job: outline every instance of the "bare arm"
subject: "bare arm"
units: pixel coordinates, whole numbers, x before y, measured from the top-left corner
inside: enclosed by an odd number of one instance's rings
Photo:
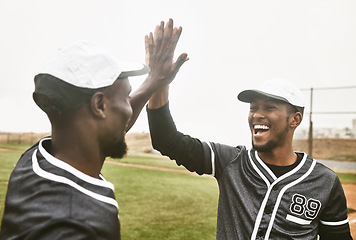
[[[127,132],[132,127],[144,106],[153,94],[158,90],[172,82],[174,78],[183,64],[188,58],[186,53],[181,54],[175,63],[173,60],[174,52],[178,41],[182,31],[182,28],[173,27],[173,21],[171,18],[166,25],[162,20],[160,25],[156,27],[154,34],[151,33],[145,36],[146,63],[151,69],[149,75],[140,87],[131,95],[131,99],[130,101],[133,113],[127,128]]]
[[[169,85],[166,85],[161,88],[154,93],[149,100],[148,107],[150,109],[157,109],[163,106],[168,103],[169,97]]]

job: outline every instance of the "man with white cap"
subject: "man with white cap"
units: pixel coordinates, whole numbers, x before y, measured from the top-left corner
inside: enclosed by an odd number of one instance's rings
[[[163,85],[171,82],[181,66],[187,59],[187,55],[182,53],[174,63],[173,54],[182,29],[173,27],[173,22],[171,18],[166,25],[162,22],[156,28],[154,40],[152,33],[145,38],[146,58],[149,62],[151,69],[144,65],[129,65],[117,61],[103,49],[89,42],[79,42],[60,49],[46,61],[41,71],[35,78],[35,89],[33,97],[37,105],[47,114],[52,126],[52,136],[41,140],[22,155],[10,177],[0,235],[0,239],[25,239],[29,240],[50,239],[120,239],[120,225],[118,217],[118,205],[115,198],[113,185],[105,180],[100,173],[106,157],[122,158],[126,152],[125,134],[134,123],[141,110],[153,93]],[[143,84],[130,96],[131,87],[127,77],[145,74],[149,73]]]
[[[147,107],[152,143],[155,149],[175,160],[178,165],[184,165],[188,170],[203,174],[212,174],[217,180],[219,187],[219,196],[216,239],[317,239],[318,234],[322,240],[329,239],[352,239],[348,222],[346,200],[340,181],[334,172],[304,153],[293,151],[292,144],[294,131],[300,124],[303,118],[304,104],[302,92],[286,80],[274,79],[264,83],[257,89],[242,91],[238,96],[239,101],[250,103],[248,120],[252,137],[252,149],[248,149],[244,146],[234,147],[212,142],[205,142],[181,133],[177,130],[169,109],[168,94],[168,86],[163,87],[152,96]]]

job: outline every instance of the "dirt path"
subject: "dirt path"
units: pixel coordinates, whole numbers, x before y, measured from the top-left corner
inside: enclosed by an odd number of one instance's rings
[[[23,152],[26,150],[20,150],[12,149],[0,148],[0,151],[12,151],[19,152]]]
[[[136,164],[120,162],[108,160],[105,160],[105,163],[113,164],[116,165],[134,167],[148,169],[163,171],[172,172],[182,173],[195,175],[197,174],[188,171],[184,169],[176,169],[164,167],[157,166],[153,166],[141,164]]]
[[[344,191],[346,196],[348,207],[356,210],[356,184],[343,184]],[[353,237],[356,238],[356,212],[352,212],[354,213],[349,214],[349,220],[351,231]]]

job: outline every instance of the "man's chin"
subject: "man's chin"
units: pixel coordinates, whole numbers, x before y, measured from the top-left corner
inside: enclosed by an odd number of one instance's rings
[[[268,142],[264,144],[257,144],[253,142],[252,143],[253,149],[257,151],[258,152],[268,152],[272,150],[275,146],[274,142]]]
[[[117,154],[111,154],[107,157],[109,157],[113,159],[121,159],[126,156],[127,152],[123,153]]]
[[[258,145],[253,145],[253,149],[257,151],[258,152],[267,152],[267,150],[264,146]]]
[[[127,145],[124,139],[119,141],[115,143],[117,144],[113,144],[109,150],[107,156],[116,159],[120,159],[124,157],[127,153]]]

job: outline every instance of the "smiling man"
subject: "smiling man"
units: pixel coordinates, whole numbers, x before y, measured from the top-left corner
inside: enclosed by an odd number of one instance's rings
[[[168,95],[168,86],[163,87],[152,96],[147,107],[152,141],[155,149],[175,160],[178,165],[184,165],[188,170],[203,174],[212,174],[216,179],[220,188],[217,222],[217,239],[317,239],[318,234],[322,240],[331,239],[352,239],[348,222],[346,200],[340,181],[334,172],[304,153],[293,151],[292,144],[294,132],[303,119],[304,103],[302,92],[290,83],[284,80],[274,79],[266,82],[256,89],[242,91],[238,96],[239,100],[250,104],[250,111],[248,115],[248,120],[252,137],[252,150],[240,145],[235,147],[212,142],[204,142],[181,133],[177,130],[169,110]]]

